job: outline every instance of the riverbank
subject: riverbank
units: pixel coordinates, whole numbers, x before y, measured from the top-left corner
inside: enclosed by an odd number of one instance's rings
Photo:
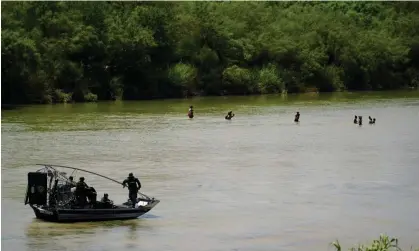
[[[51,2],[41,5],[31,2],[21,3],[10,1],[2,4],[2,85],[2,103],[47,103],[122,99],[127,100],[138,100],[158,98],[180,98],[202,92],[206,96],[217,95],[276,94],[285,91],[296,93],[312,89],[322,92],[345,90],[392,90],[419,86],[419,47],[418,43],[419,5],[415,2],[245,2],[123,2]]]
[[[403,89],[405,90],[385,91],[357,91],[353,92],[349,91],[333,92],[320,92],[290,93],[275,94],[255,95],[248,95],[244,96],[240,95],[224,96],[197,96],[181,99],[177,98],[137,100],[116,100],[112,101],[106,100],[99,100],[95,102],[76,102],[54,103],[49,105],[72,104],[104,103],[112,104],[117,104],[123,102],[127,103],[138,102],[144,105],[153,105],[154,103],[165,102],[184,103],[185,106],[190,106],[187,104],[199,104],[203,100],[207,100],[204,103],[212,101],[217,102],[220,100],[230,100],[234,103],[250,99],[262,101],[263,100],[276,103],[285,102],[285,103],[294,102],[305,100],[309,101],[324,100],[324,101],[328,100],[336,102],[343,102],[351,100],[355,100],[381,98],[419,98],[419,89]],[[36,106],[48,105],[48,104],[40,104],[37,103],[33,104],[18,104],[14,105],[10,104],[2,104],[1,109],[5,111],[8,110],[12,110],[35,105]]]

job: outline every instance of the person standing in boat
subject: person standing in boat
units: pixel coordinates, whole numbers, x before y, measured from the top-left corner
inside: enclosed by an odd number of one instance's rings
[[[65,185],[64,185],[62,189],[63,189],[63,194],[65,194],[66,198],[67,199],[71,198],[73,194],[73,192],[76,186],[76,182],[74,182],[73,177],[74,176],[70,176],[68,180]]]
[[[87,198],[87,189],[89,188],[85,182],[84,181],[84,177],[80,177],[79,182],[77,182],[76,187],[76,189],[75,194],[80,205],[83,206],[85,205],[87,201],[86,196]]]
[[[68,183],[67,183],[70,188],[70,189],[74,187],[76,187],[76,182],[74,182],[73,176],[70,176],[69,179]]]
[[[129,198],[131,201],[133,205],[133,208],[135,208],[135,204],[137,203],[137,194],[141,187],[141,183],[140,183],[139,179],[133,176],[133,173],[129,173],[129,174],[128,178],[123,181],[123,187],[127,186],[128,185],[129,194]]]

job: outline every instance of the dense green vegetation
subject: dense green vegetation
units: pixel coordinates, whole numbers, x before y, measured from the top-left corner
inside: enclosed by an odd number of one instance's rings
[[[144,99],[182,97],[194,95],[234,95],[289,92],[352,90],[376,90],[415,87],[419,86],[419,3],[411,2],[2,2],[2,103],[42,103],[74,101],[90,101],[116,99]]]
[[[373,242],[369,245],[358,245],[358,247],[353,247],[348,250],[352,251],[401,251],[401,249],[398,244],[398,239],[394,238],[390,238],[389,236],[385,235],[381,234],[383,235],[380,235],[379,239],[373,240]],[[335,248],[336,251],[342,251],[342,248],[338,241],[334,242],[330,244]],[[415,251],[419,251],[419,249],[415,249]],[[413,248],[411,248],[411,251],[413,251]]]

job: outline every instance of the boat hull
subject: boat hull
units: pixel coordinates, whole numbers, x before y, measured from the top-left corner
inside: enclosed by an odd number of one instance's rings
[[[136,208],[132,208],[121,206],[117,208],[107,209],[49,209],[34,205],[31,206],[37,218],[45,221],[54,222],[69,222],[67,223],[75,222],[98,221],[104,221],[121,220],[134,219],[150,211],[160,201],[156,200],[147,205]]]

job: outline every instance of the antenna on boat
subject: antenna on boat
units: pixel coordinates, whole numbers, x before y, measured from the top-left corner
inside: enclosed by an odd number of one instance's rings
[[[105,176],[94,172],[79,168],[72,167],[59,165],[43,164],[35,164],[42,166],[54,169],[56,172],[55,168],[53,168],[53,166],[56,167],[66,168],[70,169],[77,170],[93,174],[112,181],[121,185],[123,185],[122,183],[116,180]],[[151,200],[151,198],[144,194],[139,192],[137,193],[145,197],[150,200]]]

